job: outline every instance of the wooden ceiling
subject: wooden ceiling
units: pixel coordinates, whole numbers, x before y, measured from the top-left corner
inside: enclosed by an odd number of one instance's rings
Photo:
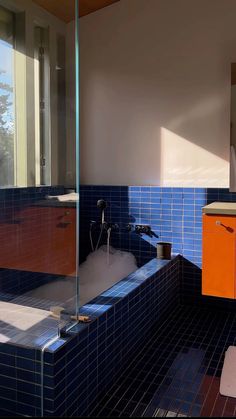
[[[32,1],[45,9],[50,13],[67,23],[75,19],[75,0],[34,0]],[[119,1],[120,0],[79,0],[79,16],[81,17]]]

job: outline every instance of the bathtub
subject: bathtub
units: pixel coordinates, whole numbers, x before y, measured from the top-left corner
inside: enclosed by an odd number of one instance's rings
[[[81,307],[99,295],[130,274],[138,269],[135,257],[132,253],[123,251],[109,247],[109,260],[107,260],[107,245],[102,246],[96,251],[89,254],[86,261],[80,265],[79,272],[79,306]],[[77,281],[75,276],[67,276],[54,280],[29,291],[25,293],[25,296],[40,300],[51,300],[71,310],[75,309],[76,301]]]
[[[47,284],[42,285],[25,293],[24,296],[35,299],[41,301],[41,300],[52,301],[55,305],[60,305],[71,310],[75,307],[76,293],[76,277],[67,277],[61,279],[55,280]],[[98,281],[94,284],[90,285],[89,281],[79,282],[79,307],[84,306],[84,305],[110,288],[119,281],[107,277],[102,281]]]
[[[11,383],[9,379],[6,385],[6,393],[0,393],[0,413],[8,415],[22,414],[21,405],[15,402],[18,390],[24,383],[24,415],[35,416],[89,416],[100,397],[106,393],[110,387],[142,346],[144,341],[153,333],[153,327],[162,327],[167,314],[174,309],[179,302],[180,288],[181,256],[176,256],[170,261],[154,259],[102,292],[80,308],[80,314],[89,315],[92,321],[87,324],[79,323],[74,326],[67,335],[54,341],[42,352],[40,348],[3,344],[0,352],[4,352],[4,364],[10,363],[14,357],[17,386],[15,386],[15,379],[11,381],[14,386],[11,391]],[[4,370],[0,370],[0,381],[4,384],[6,379]],[[22,377],[22,370],[26,381],[31,381],[25,384],[20,378],[18,387],[18,376]]]

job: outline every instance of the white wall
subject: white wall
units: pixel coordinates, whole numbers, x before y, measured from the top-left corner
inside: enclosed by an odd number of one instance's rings
[[[229,183],[230,113],[230,62],[236,62],[236,0],[121,0],[120,2],[80,19],[81,110],[81,184],[130,184],[180,186],[202,186],[227,187]]]

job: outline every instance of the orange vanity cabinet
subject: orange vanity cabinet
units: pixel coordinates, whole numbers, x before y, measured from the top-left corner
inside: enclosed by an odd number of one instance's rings
[[[0,255],[0,268],[4,268],[35,272],[61,275],[66,276],[75,275],[76,261],[76,209],[72,207],[40,206],[30,206],[20,210],[15,214],[10,214],[4,222],[0,223],[0,237],[6,244],[3,251]]]
[[[75,208],[59,207],[44,207],[36,206],[27,208],[21,212],[22,221],[20,225],[20,238],[21,248],[19,251],[19,262],[21,265],[18,269],[36,272],[63,275],[75,275],[76,253],[76,212]]]
[[[202,276],[202,294],[204,295],[234,299],[236,296],[236,215],[225,214],[205,213],[203,215],[203,253]]]
[[[52,208],[51,221],[52,223],[51,236],[49,240],[50,245],[49,248],[49,256],[47,259],[47,272],[49,272],[67,276],[67,275],[72,276],[76,275],[76,208]]]

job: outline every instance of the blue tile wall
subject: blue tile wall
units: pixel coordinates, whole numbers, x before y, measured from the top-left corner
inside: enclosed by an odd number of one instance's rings
[[[41,352],[37,349],[28,349],[18,345],[0,344],[0,415],[16,415],[40,416],[41,386],[43,384],[44,416],[78,416],[89,415],[101,394],[105,393],[127,363],[135,354],[152,329],[153,325],[163,325],[166,314],[180,303],[190,303],[212,305],[222,309],[235,307],[234,301],[201,296],[201,244],[202,222],[201,207],[213,201],[236,201],[236,194],[231,193],[226,189],[140,187],[82,186],[80,203],[81,215],[80,253],[82,261],[90,251],[88,231],[90,220],[98,220],[100,215],[96,205],[97,200],[102,198],[107,200],[109,204],[105,214],[109,221],[117,222],[124,228],[128,223],[137,224],[149,224],[160,239],[124,232],[112,234],[112,245],[134,253],[141,268],[135,273],[124,279],[80,309],[82,314],[90,315],[93,321],[88,325],[79,324],[71,332],[69,338],[59,339],[45,352],[43,383],[41,381]],[[15,208],[42,198],[45,194],[53,192],[43,188],[28,188],[15,191],[0,191],[0,201],[3,208]],[[171,261],[160,261],[152,258],[156,256],[156,241],[171,241],[173,245],[173,253],[181,253]],[[17,273],[5,270],[0,273],[2,277],[2,284],[12,284],[12,275]],[[24,276],[17,287],[28,286],[29,276]],[[55,194],[65,192],[55,189]]]
[[[82,308],[81,314],[90,315],[93,320],[89,326],[80,324],[75,327],[70,338],[60,339],[45,353],[44,376],[44,414],[50,416],[61,415],[82,415],[89,414],[99,395],[105,392],[129,359],[133,356],[156,322],[162,323],[166,314],[181,302],[187,303],[204,304],[221,308],[236,308],[233,301],[201,296],[201,244],[202,222],[201,207],[216,200],[236,202],[236,194],[231,193],[226,189],[141,187],[82,186],[80,203],[81,215],[81,242],[80,249],[82,261],[90,251],[88,231],[90,220],[98,220],[100,215],[96,205],[97,200],[102,198],[107,200],[109,204],[105,214],[109,221],[118,222],[124,229],[127,224],[149,224],[160,239],[124,232],[112,234],[112,245],[134,253],[140,266],[144,265],[136,274],[132,274]],[[41,375],[40,350],[6,344],[0,344],[0,413],[5,416],[13,414],[35,416],[40,416]],[[0,223],[7,214],[41,199],[47,194],[58,194],[64,192],[64,188],[21,188],[9,190],[0,190]],[[20,277],[14,270],[0,269],[0,281],[2,288],[18,293],[22,289],[27,290],[30,283],[31,274],[22,272]],[[173,252],[182,254],[170,262],[156,260],[156,241],[171,241],[173,245]]]
[[[102,198],[108,201],[109,206],[106,210],[105,214],[108,220],[113,222],[117,222],[124,227],[129,223],[136,224],[151,224],[152,230],[159,236],[158,240],[156,237],[151,238],[144,235],[140,237],[135,233],[112,233],[112,244],[125,250],[132,251],[137,257],[139,264],[143,264],[148,260],[156,255],[156,243],[159,241],[170,241],[173,247],[172,252],[183,254],[194,263],[200,266],[201,262],[201,207],[207,203],[207,194],[205,189],[180,188],[141,187],[133,186],[128,187],[110,186],[81,186],[81,198],[80,202],[81,224],[81,261],[90,249],[88,238],[89,220],[99,220],[100,212],[96,206],[97,200]],[[86,249],[83,253],[83,248]]]
[[[129,233],[125,232],[112,234],[112,245],[131,252],[135,255],[140,266],[156,255],[156,242],[161,241],[170,241],[172,245],[172,252],[182,254],[182,283],[181,292],[183,303],[201,303],[217,305],[222,308],[231,306],[235,307],[234,301],[201,296],[202,235],[202,207],[214,201],[236,202],[236,193],[230,193],[228,189],[210,188],[187,188],[128,186],[109,186],[81,185],[80,214],[80,228],[81,240],[80,249],[81,261],[83,261],[91,250],[88,233],[90,220],[98,220],[100,213],[96,206],[97,200],[102,198],[108,201],[109,205],[105,213],[108,221],[117,222],[124,226],[128,223],[139,224],[150,224],[152,229],[159,237],[158,239],[145,236],[140,237],[135,233]]]

